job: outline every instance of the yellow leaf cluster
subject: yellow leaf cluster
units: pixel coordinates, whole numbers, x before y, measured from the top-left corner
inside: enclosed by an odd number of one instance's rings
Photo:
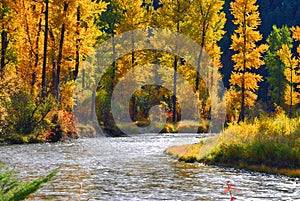
[[[300,103],[300,93],[296,91],[295,91],[294,87],[287,86],[285,92],[285,102],[287,105],[291,105],[292,106],[296,105]]]
[[[245,73],[245,74],[238,72],[233,72],[231,76],[230,83],[233,85],[240,87],[244,87],[244,89],[248,90],[255,91],[259,88],[258,83],[259,82],[263,81],[263,80],[262,76],[254,73],[248,72]]]
[[[230,3],[231,9],[231,13],[234,15],[235,19],[233,22],[235,25],[238,25],[246,23],[247,26],[252,27],[255,29],[260,25],[261,21],[259,17],[258,7],[259,6],[254,4],[256,4],[256,0],[237,0],[235,1]],[[238,32],[242,33],[241,29],[243,28],[240,28],[239,27]]]

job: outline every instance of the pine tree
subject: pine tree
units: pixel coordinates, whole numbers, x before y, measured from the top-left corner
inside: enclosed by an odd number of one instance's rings
[[[231,75],[230,84],[235,87],[237,93],[240,98],[240,109],[239,122],[244,121],[245,117],[245,112],[246,106],[252,106],[257,96],[254,95],[254,93],[259,87],[258,82],[261,82],[263,80],[262,76],[254,72],[253,70],[256,70],[265,63],[261,58],[262,54],[267,50],[268,46],[263,44],[263,45],[258,46],[255,44],[262,39],[262,36],[257,29],[261,22],[259,16],[258,5],[256,5],[256,0],[237,0],[230,3],[231,8],[231,12],[234,17],[233,23],[237,26],[237,28],[232,36],[232,43],[230,48],[237,53],[231,57],[235,64],[234,69]],[[255,99],[251,101],[246,99],[251,99],[251,97]],[[249,104],[245,104],[248,102]]]

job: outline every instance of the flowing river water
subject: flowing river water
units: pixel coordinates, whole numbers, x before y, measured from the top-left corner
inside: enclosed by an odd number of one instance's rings
[[[185,134],[162,134],[158,135],[148,135],[120,138],[109,138],[81,139],[67,143],[0,146],[0,163],[12,167],[25,179],[33,179],[40,175],[44,175],[59,167],[59,172],[51,182],[47,184],[28,200],[119,200],[210,200],[214,201],[221,200],[230,200],[230,196],[223,193],[225,186],[225,180],[229,179],[235,187],[240,189],[233,192],[237,200],[272,200],[276,201],[285,200],[300,200],[300,184],[291,178],[217,167],[207,166],[200,164],[188,164],[179,162],[164,154],[164,150],[170,146],[199,142],[195,135]]]

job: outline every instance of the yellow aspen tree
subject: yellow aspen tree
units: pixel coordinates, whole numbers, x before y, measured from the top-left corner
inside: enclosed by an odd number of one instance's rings
[[[300,93],[296,90],[300,83],[300,76],[297,72],[299,61],[296,57],[293,56],[290,48],[285,44],[282,47],[282,49],[278,50],[277,54],[278,54],[281,60],[287,68],[284,70],[284,74],[288,83],[286,89],[284,99],[285,97],[285,102],[288,106],[289,110],[289,114],[288,112],[290,119],[293,115],[293,107],[298,104],[300,103]]]
[[[14,13],[14,17],[18,19],[17,27],[13,29],[18,32],[13,44],[15,49],[18,62],[16,73],[28,91],[31,91],[34,96],[42,92],[42,97],[45,97],[50,91],[57,98],[57,104],[64,108],[72,108],[72,91],[73,81],[77,75],[81,62],[90,54],[97,43],[97,38],[101,33],[95,24],[95,17],[106,9],[106,4],[101,1],[97,3],[86,0],[81,1],[77,0],[54,1],[50,0],[45,1],[41,1],[19,0],[21,1],[8,1],[11,9]]]
[[[5,78],[4,74],[7,69],[7,66],[16,62],[15,54],[13,50],[13,43],[16,38],[17,34],[16,34],[15,30],[18,27],[16,22],[15,9],[14,5],[11,1],[7,0],[2,0],[0,4],[0,46],[1,50],[0,55],[0,80]]]
[[[202,48],[198,54],[197,71],[200,72],[202,59],[204,52],[208,54],[215,62],[217,68],[221,67],[220,57],[221,53],[220,47],[218,46],[217,42],[220,41],[225,33],[224,28],[226,22],[225,13],[221,10],[223,10],[224,0],[193,0],[190,7],[188,17],[188,22],[187,27],[183,30],[184,34],[190,37],[198,43]],[[200,80],[199,73],[196,78],[195,89],[198,92]]]
[[[50,9],[51,17],[49,21],[49,60],[48,64],[51,68],[50,79],[52,79],[52,86],[51,84],[52,91],[56,98],[58,106],[62,109],[69,108],[72,106],[72,86],[75,78],[77,77],[81,62],[91,53],[97,42],[97,37],[99,37],[101,33],[97,28],[94,22],[95,17],[105,9],[105,4],[101,2],[91,2],[88,0],[81,1],[75,0],[70,0],[66,1],[53,1],[50,5]]]
[[[295,26],[297,27],[293,27],[291,28],[292,34],[293,39],[298,42],[300,41],[300,26]],[[297,79],[298,84],[297,89],[300,89],[300,65],[299,67],[300,63],[300,44],[297,48],[298,58],[298,71],[297,69],[298,81]],[[297,98],[300,99],[300,97]]]
[[[238,27],[234,32],[231,38],[232,40],[231,49],[236,52],[232,57],[235,64],[230,80],[230,84],[234,87],[236,93],[238,93],[239,101],[236,106],[240,108],[239,121],[244,121],[245,117],[245,108],[253,106],[257,97],[254,92],[258,90],[259,86],[258,83],[264,80],[262,76],[253,71],[260,68],[264,63],[261,57],[264,52],[268,49],[267,45],[263,44],[258,47],[256,43],[262,40],[262,36],[258,30],[258,26],[262,23],[259,16],[258,5],[256,5],[256,0],[236,0],[230,3],[231,12],[234,17],[233,23]]]
[[[220,59],[222,53],[218,43],[222,38],[225,33],[224,28],[226,21],[225,13],[223,11],[224,0],[193,0],[190,7],[188,17],[187,16],[188,22],[185,29],[183,30],[184,34],[185,34],[194,40],[202,47],[198,54],[197,59],[197,72],[203,70],[201,65],[209,66],[210,67],[204,68],[207,72],[208,77],[210,86],[206,86],[200,78],[200,74],[198,73],[196,74],[195,85],[195,91],[197,92],[202,108],[210,108],[206,103],[211,101],[215,102],[217,97],[216,95],[218,90],[218,83],[222,78],[218,71],[222,66]],[[206,53],[210,58],[206,64],[203,58]],[[207,87],[208,89],[209,87],[210,95],[214,100],[208,99]]]
[[[156,27],[170,30],[175,32],[182,33],[185,26],[186,20],[188,14],[188,10],[190,6],[190,2],[183,0],[161,0],[160,3],[162,7],[158,9],[155,13],[153,17],[153,23]],[[181,58],[178,57],[178,55],[173,55],[171,56],[166,53],[161,53],[160,62],[165,63],[163,62],[170,64],[165,66],[172,66],[174,70],[173,79],[173,83],[174,89],[173,87],[172,104],[172,122],[176,122],[178,118],[177,111],[177,104],[176,100],[177,90],[177,73],[179,66],[183,63]],[[177,45],[173,51],[179,52],[179,48]],[[157,37],[164,37],[162,36],[154,36]]]
[[[134,34],[134,30],[138,29],[147,28],[149,27],[149,22],[148,20],[146,7],[144,5],[144,0],[119,0],[119,3],[120,7],[123,11],[119,26],[116,31],[117,33],[121,33],[129,31],[131,31],[131,39],[130,41],[132,49],[131,52],[131,67],[133,67],[137,59],[134,51],[136,43],[139,41],[135,41]]]
[[[143,61],[139,61],[144,59],[143,54],[146,52],[144,51],[135,52],[135,49],[139,41],[136,41],[134,34],[136,29],[148,28],[149,24],[146,7],[144,4],[144,0],[119,0],[119,5],[123,11],[119,27],[115,32],[119,33],[131,31],[130,45],[131,43],[131,54],[122,58],[120,62],[124,63],[122,68],[118,65],[118,72],[122,78],[124,71],[128,71],[130,69],[134,70],[134,66]],[[133,95],[131,103],[131,117],[135,122],[136,112],[136,97]]]
[[[43,39],[42,22],[44,7],[43,3],[31,1],[22,0],[20,1],[15,1],[13,6],[15,10],[15,16],[18,20],[18,27],[16,27],[16,31],[18,31],[17,37],[14,43],[14,47],[16,51],[16,55],[18,60],[17,70],[16,73],[19,79],[21,79],[23,83],[23,88],[31,92],[31,94],[35,96],[37,92],[39,81],[38,77],[40,73],[40,69],[41,59],[43,54],[42,47],[43,43],[42,41]]]

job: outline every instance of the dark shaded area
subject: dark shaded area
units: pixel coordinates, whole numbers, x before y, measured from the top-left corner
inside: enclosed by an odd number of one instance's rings
[[[258,0],[257,3],[259,6],[260,15],[262,22],[260,27],[259,25],[259,29],[263,37],[262,43],[265,43],[268,36],[272,30],[272,25],[277,25],[277,27],[281,27],[286,24],[289,27],[295,26],[299,24],[300,16],[300,0],[291,1],[287,0]],[[233,17],[230,13],[230,2],[233,2],[233,0],[225,0],[224,11],[226,13],[227,21],[225,27],[226,33],[223,39],[221,40],[220,45],[223,52],[222,58],[223,68],[221,72],[224,77],[223,78],[224,86],[228,88],[229,86],[229,82],[230,74],[232,70],[234,64],[231,59],[231,58],[234,53],[233,51],[229,49],[231,44],[231,36],[236,27],[235,26],[232,21]],[[264,78],[264,81],[260,83],[260,88],[258,92],[259,99],[261,99],[266,103],[268,99],[268,84]],[[268,72],[264,66],[259,69],[259,73],[264,77],[268,76]],[[294,48],[294,52],[296,51]]]

